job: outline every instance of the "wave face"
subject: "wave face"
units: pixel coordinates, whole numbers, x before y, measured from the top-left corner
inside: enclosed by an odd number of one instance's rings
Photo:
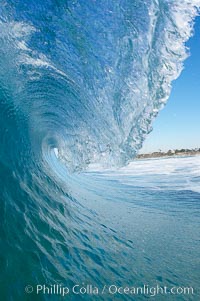
[[[166,101],[169,95],[171,81],[177,78],[182,68],[182,62],[186,57],[184,43],[189,37],[191,33],[191,21],[196,11],[195,6],[200,1],[129,1],[98,1],[98,4],[90,1],[43,1],[45,3],[25,1],[23,3],[11,1],[2,1],[0,25],[1,31],[1,92],[4,102],[8,103],[17,116],[17,120],[22,119],[28,135],[32,149],[36,148],[36,152],[53,146],[58,149],[59,155],[65,160],[68,167],[74,170],[84,168],[87,164],[96,162],[106,165],[122,165],[134,157],[135,153],[141,146],[144,138],[151,128],[151,121]]]
[[[118,276],[118,258],[109,239],[121,250],[121,263],[127,254],[126,248],[131,248],[110,229],[100,222],[94,212],[88,209],[91,199],[98,199],[95,188],[91,188],[86,179],[69,172],[85,170],[88,165],[99,163],[102,167],[126,165],[134,157],[151,128],[152,121],[166,102],[171,88],[171,82],[178,77],[182,69],[183,60],[187,57],[187,51],[184,44],[192,34],[193,20],[200,5],[200,0],[167,0],[159,1],[155,0],[65,1],[60,0],[30,1],[12,1],[0,0],[0,128],[1,146],[0,151],[1,197],[1,242],[0,261],[2,265],[2,292],[4,300],[23,300],[24,285],[28,282],[35,283],[50,280],[74,282],[78,274],[80,282],[90,278],[98,282],[99,278],[98,273],[105,272],[102,281]],[[121,272],[126,279],[128,271],[124,268]],[[3,294],[3,289],[9,290],[12,285],[12,292]],[[112,254],[112,259],[105,254]]]

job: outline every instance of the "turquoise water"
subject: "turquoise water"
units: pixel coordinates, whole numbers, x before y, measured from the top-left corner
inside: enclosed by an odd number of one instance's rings
[[[18,195],[12,191],[13,183],[9,181],[10,190],[13,194],[13,199],[9,198],[10,202],[3,208],[4,222],[2,236],[9,229],[4,238],[1,250],[2,270],[4,277],[1,281],[1,288],[5,294],[5,300],[127,300],[145,300],[149,298],[153,300],[199,300],[200,254],[200,242],[199,238],[200,224],[200,194],[199,189],[200,173],[200,157],[176,158],[140,161],[136,161],[127,167],[119,170],[107,171],[91,171],[86,174],[80,174],[70,178],[71,196],[65,191],[61,191],[51,185],[52,189],[47,191],[43,197],[43,202],[37,195],[32,202],[25,196],[17,206],[12,204]],[[169,290],[174,287],[181,288],[193,287],[193,293],[169,295],[158,293],[154,295],[139,293],[138,295],[112,294],[108,292],[108,288],[113,285],[120,287],[142,287],[146,284],[150,287],[165,287]],[[70,293],[63,297],[53,294],[36,293],[37,284],[49,286],[57,284],[70,288]],[[99,288],[99,294],[88,293],[75,295],[72,291],[74,285],[86,286],[87,284]],[[60,164],[59,175],[61,183],[65,178],[65,168]],[[28,294],[23,291],[28,284],[34,288],[33,294]],[[105,293],[101,293],[103,286],[107,285]],[[77,180],[80,186],[77,190]]]
[[[184,44],[192,34],[194,19],[200,6],[199,0],[187,1],[178,0],[146,1],[135,0],[105,1],[60,0],[26,1],[0,0],[0,215],[0,300],[7,301],[44,300],[180,300],[198,300],[200,244],[199,239],[199,180],[199,157],[163,159],[131,162],[151,129],[152,122],[169,97],[171,82],[179,76],[188,52]],[[183,295],[183,290],[188,287],[194,291]],[[133,292],[138,287],[144,290],[138,293]],[[165,286],[167,290],[165,294],[161,293]],[[177,289],[175,294],[170,290]]]
[[[200,162],[200,157],[184,157],[143,160],[139,160],[120,170],[92,172],[79,179],[90,193],[87,199],[82,199],[82,204],[89,207],[93,216],[99,223],[98,232],[105,232],[106,238],[101,241],[107,243],[105,250],[112,244],[111,250],[106,251],[115,262],[115,275],[107,274],[107,279],[103,283],[116,283],[123,286],[140,286],[146,284],[153,287],[157,285],[170,288],[174,287],[194,287],[194,294],[188,295],[165,295],[159,294],[153,297],[148,295],[127,296],[118,294],[101,299],[106,300],[118,299],[123,300],[144,300],[149,298],[154,300],[199,300],[200,254],[200,242],[199,238],[200,224],[199,212],[200,208],[199,172]]]

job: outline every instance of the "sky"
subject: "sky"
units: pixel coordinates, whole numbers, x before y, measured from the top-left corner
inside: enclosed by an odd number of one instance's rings
[[[149,134],[144,143],[140,153],[147,153],[160,150],[165,151],[170,149],[193,148],[200,148],[200,17],[197,17],[195,21],[194,34],[186,44],[190,49],[190,56],[184,63],[184,69],[178,79],[173,82],[171,94],[167,104],[163,110],[162,109],[153,124],[153,131]]]

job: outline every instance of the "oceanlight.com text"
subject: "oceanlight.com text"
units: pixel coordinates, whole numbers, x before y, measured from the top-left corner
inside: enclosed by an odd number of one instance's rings
[[[139,287],[133,286],[118,286],[114,284],[105,285],[100,287],[90,284],[76,284],[72,287],[66,286],[59,284],[53,284],[49,285],[43,284],[39,284],[34,286],[28,284],[25,288],[25,291],[28,295],[33,293],[37,295],[55,295],[63,297],[69,295],[110,295],[133,295],[131,296],[141,295],[153,297],[157,295],[167,295],[165,296],[174,295],[195,295],[195,289],[189,286],[187,287],[179,286],[181,287],[172,287],[155,285],[155,286],[144,285]]]

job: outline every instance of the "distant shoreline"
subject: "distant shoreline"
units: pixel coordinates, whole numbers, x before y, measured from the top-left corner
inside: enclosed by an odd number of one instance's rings
[[[193,150],[188,149],[174,150],[170,150],[166,152],[156,152],[145,154],[138,154],[136,157],[136,159],[156,158],[165,157],[183,156],[189,156],[200,155],[200,148],[198,149],[191,149]]]

